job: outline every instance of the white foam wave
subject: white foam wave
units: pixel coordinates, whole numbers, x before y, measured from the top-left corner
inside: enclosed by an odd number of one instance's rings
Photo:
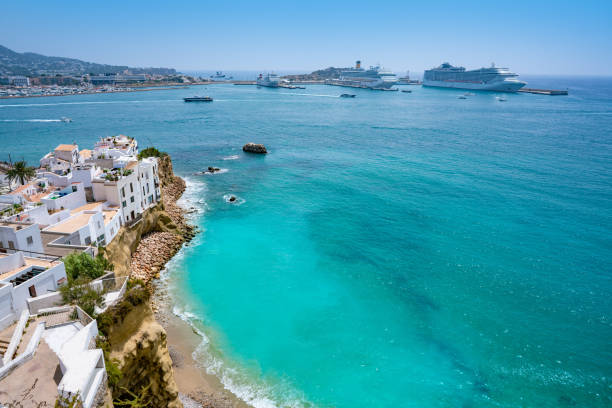
[[[239,156],[237,155],[232,155],[230,156],[225,157],[221,160],[235,160],[239,158]]]
[[[294,408],[315,407],[307,401],[303,394],[287,383],[281,381],[276,385],[268,384],[256,373],[250,373],[245,369],[230,361],[224,361],[214,349],[209,337],[203,329],[204,324],[197,314],[189,308],[186,297],[175,295],[171,297],[173,303],[172,308],[172,313],[188,324],[201,338],[201,342],[192,353],[192,357],[199,368],[219,378],[224,388],[255,408],[275,408],[280,406],[288,408]],[[202,233],[195,237],[190,246],[183,246],[179,252],[170,260],[160,275],[159,284],[164,286],[170,293],[177,290],[176,282],[184,271],[182,266],[186,256],[193,251],[203,242]],[[186,189],[178,204],[186,208],[198,203],[195,207],[204,211],[204,196],[207,191],[207,184],[200,179],[187,176],[183,177],[186,183]],[[274,395],[280,395],[281,401],[276,401]]]
[[[230,194],[225,194],[223,197],[224,201],[227,203],[234,205],[241,205],[245,203],[247,201],[246,200],[240,197]],[[235,199],[234,201],[230,201],[231,197],[235,197]]]
[[[291,408],[302,408],[306,406],[313,407],[311,403],[307,403],[303,395],[288,384],[283,383],[279,384],[283,389],[283,400],[281,404],[273,397],[273,387],[255,379],[239,367],[233,365],[214,355],[209,337],[199,327],[202,323],[194,313],[182,307],[174,306],[172,312],[188,324],[203,339],[191,355],[199,368],[204,370],[209,374],[219,378],[223,386],[239,398],[256,408],[276,408],[280,406]]]

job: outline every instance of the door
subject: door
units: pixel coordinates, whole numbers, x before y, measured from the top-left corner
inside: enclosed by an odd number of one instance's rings
[[[33,285],[28,288],[30,296],[33,297],[37,297],[36,290],[35,286]]]

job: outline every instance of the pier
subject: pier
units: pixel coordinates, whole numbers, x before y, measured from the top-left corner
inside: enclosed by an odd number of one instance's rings
[[[549,95],[553,96],[560,95],[568,95],[568,91],[566,90],[553,90],[539,89],[527,88],[523,88],[519,90],[516,92],[527,93],[537,94],[544,95]]]

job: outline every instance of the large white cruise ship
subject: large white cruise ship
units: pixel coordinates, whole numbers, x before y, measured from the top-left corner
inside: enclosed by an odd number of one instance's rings
[[[278,75],[269,73],[267,74],[260,74],[257,79],[256,82],[257,86],[272,87],[279,87],[279,83],[280,79],[279,79]]]
[[[378,66],[372,66],[367,70],[361,68],[361,61],[356,61],[355,68],[341,71],[339,79],[334,79],[326,81],[329,84],[342,86],[359,87],[375,89],[388,89],[398,82],[396,75],[392,72],[383,70]]]
[[[425,86],[494,91],[511,92],[516,92],[527,84],[517,79],[518,74],[510,72],[508,68],[497,68],[493,63],[491,67],[467,71],[464,67],[457,67],[453,66],[449,63],[444,63],[438,67],[424,71],[423,84]]]

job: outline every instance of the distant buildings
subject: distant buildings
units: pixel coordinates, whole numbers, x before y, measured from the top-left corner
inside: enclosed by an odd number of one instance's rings
[[[9,78],[9,85],[12,85],[16,87],[26,87],[30,85],[30,83],[29,78],[28,78],[24,76],[12,76],[10,77]]]
[[[93,75],[89,77],[89,81],[94,85],[104,85],[125,84],[132,83],[143,82],[147,81],[148,77],[146,74],[109,74],[105,75]]]

